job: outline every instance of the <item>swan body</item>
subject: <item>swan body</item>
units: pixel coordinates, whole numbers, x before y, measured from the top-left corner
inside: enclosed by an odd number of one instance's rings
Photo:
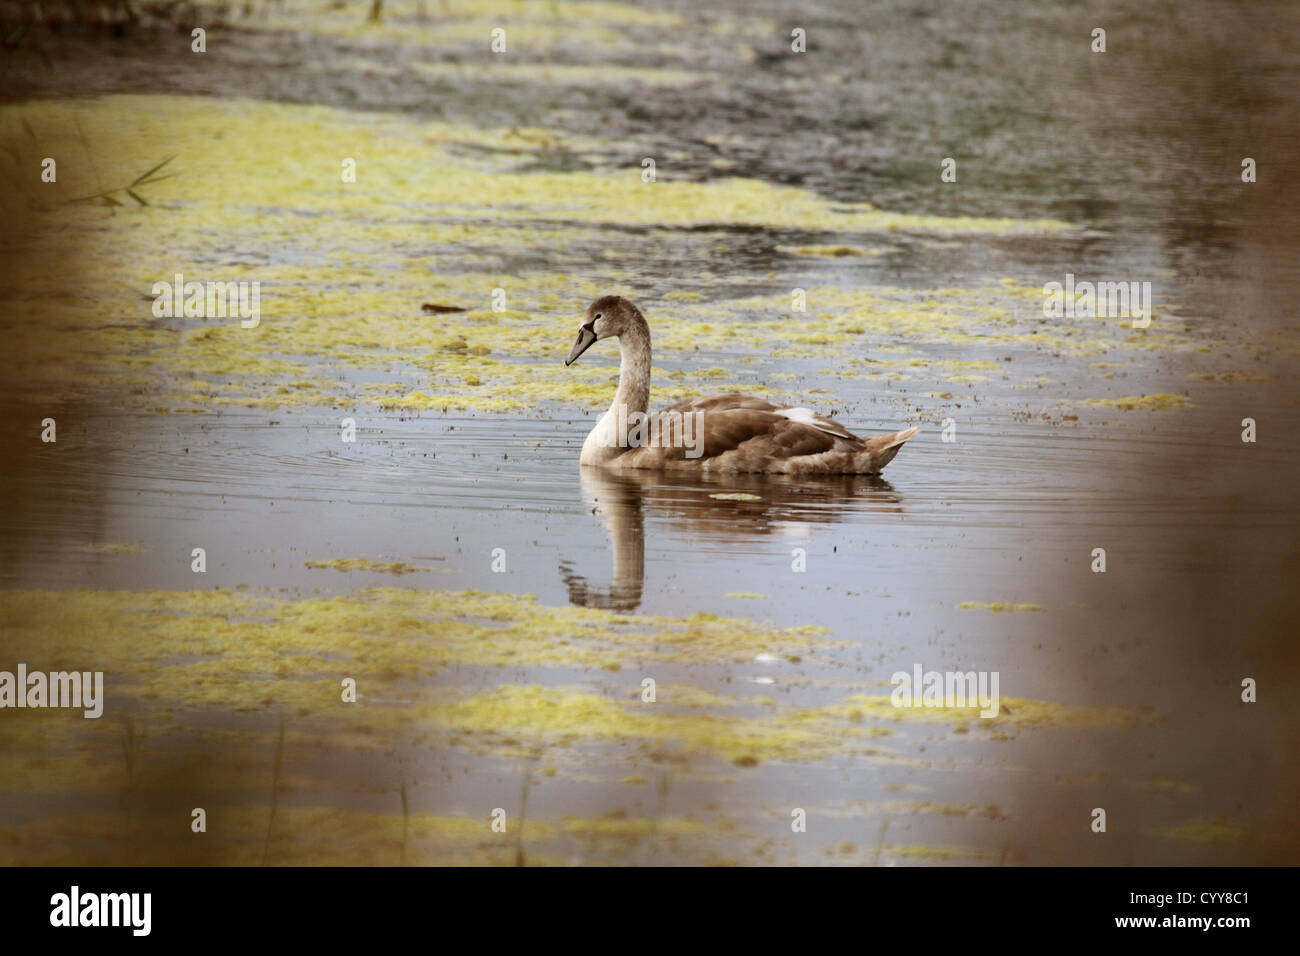
[[[622,469],[659,469],[812,475],[877,474],[919,430],[915,428],[859,438],[835,421],[802,407],[779,406],[755,397],[733,394],[684,399],[653,415],[648,414],[651,351],[649,326],[639,309],[629,299],[605,295],[588,308],[576,342],[565,364],[570,365],[597,340],[618,337],[621,355],[619,384],[611,406],[583,442],[580,464]]]

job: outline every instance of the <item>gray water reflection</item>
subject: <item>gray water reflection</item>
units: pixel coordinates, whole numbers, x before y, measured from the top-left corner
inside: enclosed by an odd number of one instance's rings
[[[902,499],[888,482],[879,476],[843,476],[795,479],[780,475],[694,476],[666,473],[627,471],[615,472],[584,466],[581,470],[581,488],[584,500],[599,515],[608,535],[612,564],[610,584],[596,587],[574,571],[572,564],[562,558],[559,566],[571,604],[628,611],[639,608],[645,584],[646,514],[651,515],[681,538],[687,548],[691,540],[760,537],[784,532],[791,523],[826,524],[848,519],[848,515],[875,512],[902,513]]]

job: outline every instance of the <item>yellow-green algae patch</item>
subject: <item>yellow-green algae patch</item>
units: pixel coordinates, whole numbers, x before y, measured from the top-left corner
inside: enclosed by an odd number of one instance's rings
[[[1007,818],[1000,808],[993,804],[980,805],[974,804],[948,804],[925,800],[910,801],[906,800],[874,801],[854,800],[835,806],[815,809],[816,814],[838,819],[862,819],[869,816],[894,816],[908,814],[931,814],[955,817],[979,816],[992,821],[1003,821]],[[892,790],[905,789],[904,785],[893,785],[886,788]]]
[[[888,846],[881,849],[883,853],[906,859],[911,858],[917,858],[937,860],[956,859],[995,859],[999,856],[995,851],[971,848],[913,845],[911,846]]]
[[[640,681],[609,676],[610,664],[679,667],[751,662],[759,655],[830,660],[846,648],[820,627],[779,628],[711,614],[671,617],[627,615],[596,609],[545,606],[529,595],[374,587],[334,597],[286,597],[246,591],[0,591],[0,645],[34,670],[94,668],[105,673],[105,716],[96,722],[70,711],[21,712],[0,723],[0,791],[12,793],[149,793],[186,801],[190,790],[203,790],[213,821],[225,813],[215,857],[232,862],[395,862],[512,862],[516,850],[486,832],[486,822],[411,814],[356,814],[284,806],[284,798],[337,802],[338,779],[308,755],[390,752],[394,747],[453,748],[480,758],[537,761],[542,776],[571,775],[604,760],[618,778],[630,780],[626,759],[685,771],[718,763],[738,777],[767,764],[862,760],[917,762],[903,751],[880,746],[882,736],[901,723],[1034,729],[1133,726],[1145,721],[1130,711],[1007,698],[997,719],[981,720],[976,708],[895,708],[887,695],[855,694],[822,706],[796,705],[662,677],[654,704],[642,701]],[[565,841],[576,841],[591,852],[616,854],[641,841],[700,836],[698,821],[608,819],[527,822],[529,863],[565,858]],[[43,861],[35,838],[46,820],[0,833],[0,860]],[[83,834],[78,860],[122,858],[95,828],[67,821],[62,833]],[[274,788],[282,797],[267,846],[268,806],[238,807],[264,798]],[[498,667],[529,668],[528,683],[503,683]],[[357,703],[341,700],[341,680],[356,680]],[[337,831],[337,846],[322,850],[318,837]],[[564,683],[536,684],[551,667]],[[280,745],[287,758],[282,772],[271,767]],[[277,714],[286,722],[277,744]]]
[[[1169,838],[1191,843],[1210,845],[1232,844],[1245,842],[1251,838],[1250,831],[1223,819],[1200,820],[1177,826],[1165,828],[1158,832]]]
[[[840,646],[819,627],[778,628],[706,613],[679,618],[622,615],[597,609],[543,606],[529,595],[377,588],[340,596],[291,599],[225,591],[8,591],[0,593],[5,615],[0,635],[8,652],[35,670],[81,669],[90,661],[106,675],[105,713],[110,722],[133,709],[141,727],[161,728],[193,711],[286,713],[297,733],[361,747],[389,745],[392,735],[416,729],[476,750],[517,756],[537,734],[554,743],[623,743],[649,753],[711,754],[743,767],[767,761],[807,761],[843,754],[889,757],[878,745],[882,723],[951,721],[994,726],[1110,726],[1131,719],[1123,713],[1046,703],[1005,699],[1002,715],[980,721],[977,708],[895,708],[887,697],[854,696],[823,707],[787,707],[664,680],[657,705],[641,704],[639,684],[630,684],[625,697],[592,687],[511,685],[477,693],[466,687],[435,688],[426,680],[454,667],[464,680],[477,668],[489,682],[494,667],[554,668],[598,675],[635,662],[692,665],[751,662],[759,652],[792,659],[835,653]],[[85,724],[67,721],[5,721],[0,727],[5,749],[4,789],[47,788],[48,747],[75,750]],[[115,745],[88,764],[100,779],[118,758]],[[339,689],[344,678],[356,680],[358,704],[343,703]]]
[[[580,837],[600,839],[616,839],[633,842],[658,833],[667,833],[690,836],[699,836],[717,832],[717,824],[683,819],[658,820],[630,817],[618,811],[598,817],[590,818],[571,816],[565,818],[564,825],[567,833]]]
[[[487,751],[508,749],[511,738],[538,733],[551,743],[565,740],[586,744],[610,743],[631,746],[660,759],[712,754],[744,766],[770,760],[803,761],[844,751],[848,742],[810,728],[793,727],[776,715],[752,717],[724,714],[670,712],[653,705],[628,704],[581,689],[503,685],[490,692],[430,705],[427,716]]]
[[[972,804],[956,805],[935,803],[928,800],[912,805],[911,810],[916,813],[930,813],[948,816],[966,816],[975,814],[991,820],[1002,820],[1006,818],[997,806],[990,804],[981,806]]]
[[[36,670],[83,669],[89,660],[106,673],[110,691],[157,701],[168,708],[207,707],[255,711],[274,704],[299,715],[326,714],[338,720],[339,681],[348,676],[358,680],[361,698],[397,695],[399,685],[437,674],[448,667],[545,667],[604,671],[632,661],[718,662],[751,660],[758,651],[794,656],[836,646],[823,627],[777,628],[710,614],[673,618],[622,615],[597,609],[541,606],[534,597],[483,592],[374,588],[339,596],[285,600],[240,591],[0,591],[5,618],[0,630],[7,651]],[[369,712],[366,721],[397,719],[393,714]]]
[[[1139,726],[1147,721],[1136,713],[1120,708],[1078,707],[1036,700],[1003,698],[1001,715],[990,719],[979,718],[979,707],[898,708],[886,696],[855,695],[837,703],[823,706],[772,708],[756,714],[674,713],[653,705],[623,702],[579,688],[503,685],[489,692],[429,705],[424,714],[487,752],[513,753],[520,738],[534,735],[551,742],[615,743],[630,746],[658,760],[713,754],[744,768],[770,761],[803,762],[847,755],[896,759],[896,755],[879,747],[880,727],[864,725],[866,720],[928,723],[979,720],[985,725],[1033,728]]]
[[[10,252],[34,263],[21,291],[7,292],[5,336],[14,348],[14,364],[34,389],[59,398],[108,386],[139,407],[162,411],[372,404],[397,408],[516,410],[545,400],[593,406],[608,400],[610,370],[596,362],[561,366],[581,306],[636,276],[612,269],[579,277],[550,273],[515,276],[499,274],[501,257],[609,239],[605,226],[631,224],[662,231],[699,226],[789,228],[840,233],[902,229],[970,233],[1061,229],[1062,223],[928,217],[829,202],[809,192],[748,179],[643,184],[638,167],[538,173],[535,161],[558,146],[598,153],[608,144],[581,143],[545,130],[490,129],[312,107],[204,98],[113,96],[0,108],[0,123],[32,125],[40,155],[60,155],[60,178],[37,194],[49,203],[46,229]],[[767,301],[705,304],[689,292],[663,299],[674,310],[654,317],[656,349],[686,354],[715,345],[771,351],[779,345],[832,355],[838,344],[874,327],[898,328],[899,312],[933,311],[947,338],[951,323],[941,315],[955,300],[936,293],[814,290],[809,302],[833,312],[789,321],[752,317]],[[260,322],[246,330],[237,318],[157,318],[154,286],[180,274],[188,281],[259,282]],[[57,202],[129,182],[160,160],[157,143],[166,143],[175,177],[148,186],[148,207],[66,206]],[[656,387],[657,403],[698,393],[689,382]],[[454,302],[468,312],[429,316],[419,309],[425,301]],[[357,160],[356,182],[342,182],[338,156]],[[492,292],[499,287],[507,295],[508,310],[492,312]],[[379,370],[383,378],[360,385],[352,369]]]
[[[133,840],[124,832],[122,817],[104,813],[65,814],[0,829],[0,859],[8,865],[97,865],[123,861],[122,850],[128,847],[132,864],[163,865],[194,863],[233,865],[395,865],[404,859],[408,862],[512,863],[515,850],[513,841],[491,835],[489,821],[426,814],[374,813],[328,808],[280,807],[272,820],[268,807],[259,804],[221,805],[208,802],[208,831],[202,841],[173,835],[168,828],[149,835],[149,839]],[[530,823],[540,835],[548,835],[543,825]]]
[[[982,728],[1019,727],[1120,727],[1150,724],[1158,720],[1125,708],[1079,706],[1025,698],[1001,697],[999,714],[991,718],[982,718],[980,705],[951,706],[897,707],[889,695],[853,695],[840,702],[803,712],[805,716],[816,714],[809,719],[844,720],[856,725],[867,719],[897,722],[946,723],[960,724],[968,721]]]
[[[1108,406],[1124,410],[1167,411],[1189,407],[1191,403],[1186,397],[1167,393],[1156,394],[1106,399],[1088,399],[1087,404]]]
[[[616,812],[593,818],[529,819],[522,826],[513,820],[504,832],[494,832],[491,817],[349,810],[332,807],[279,806],[273,815],[264,803],[215,803],[209,799],[206,804],[208,828],[202,840],[193,839],[188,832],[146,821],[147,831],[124,827],[122,817],[102,812],[49,815],[20,825],[0,825],[0,864],[10,866],[49,865],[102,865],[129,861],[134,865],[502,865],[555,865],[569,862],[574,843],[600,859],[614,859],[648,840],[663,840],[674,850],[707,862],[709,852],[700,850],[699,841],[717,833],[726,822],[676,818],[647,819]],[[729,827],[731,838],[744,835]]]
[[[1233,371],[1235,372],[1203,373],[1194,373],[1189,376],[1192,380],[1211,382],[1223,384],[1253,384],[1272,382],[1273,378],[1271,375]]]
[[[1041,611],[1043,606],[1030,603],[1021,603],[999,602],[984,603],[972,601],[964,601],[957,606],[962,610],[987,610],[996,613],[1030,612]]]
[[[355,558],[338,558],[326,560],[307,560],[304,565],[311,569],[330,569],[346,573],[355,572],[381,573],[399,576],[410,574],[449,570],[444,568],[435,568],[409,565],[405,562],[389,562]]]
[[[845,245],[804,245],[792,247],[779,247],[781,251],[797,256],[828,258],[870,257],[879,255],[886,250],[878,248],[862,248]]]

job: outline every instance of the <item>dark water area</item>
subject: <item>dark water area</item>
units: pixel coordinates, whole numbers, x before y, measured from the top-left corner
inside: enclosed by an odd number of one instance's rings
[[[635,629],[707,614],[777,629],[824,627],[832,644],[793,654],[775,636],[662,656],[621,644],[622,625],[575,618],[571,628],[610,627],[609,665],[541,657],[514,665],[463,660],[385,684],[385,701],[422,705],[357,747],[354,727],[294,713],[288,698],[252,710],[181,698],[153,730],[145,765],[113,777],[124,726],[118,714],[71,738],[10,737],[25,784],[0,790],[0,859],[134,861],[172,810],[215,790],[262,828],[278,721],[289,712],[282,811],[428,816],[420,843],[357,836],[333,857],[310,840],[310,816],[269,862],[514,862],[514,849],[445,822],[527,815],[518,852],[547,863],[1078,864],[1296,864],[1298,539],[1300,234],[1295,206],[1299,20],[1292,5],[826,3],[793,15],[783,4],[662,4],[604,25],[609,43],[568,13],[528,12],[516,72],[493,72],[476,28],[515,10],[388,6],[385,32],[344,29],[324,5],[268,5],[214,33],[209,52],[181,69],[158,49],[189,40],[165,29],[116,40],[76,31],[44,40],[53,62],[18,56],[6,63],[6,101],[156,94],[292,104],[489,128],[546,128],[558,145],[516,157],[527,174],[634,168],[651,155],[664,181],[715,182],[735,175],[914,216],[1061,220],[1068,228],[1043,234],[828,230],[787,216],[771,226],[535,222],[573,236],[509,249],[467,238],[500,275],[615,282],[666,329],[694,295],[744,329],[769,315],[751,299],[799,287],[918,294],[957,289],[955,301],[1006,304],[987,291],[1010,277],[1031,291],[982,324],[930,330],[913,314],[817,354],[770,355],[771,336],[656,351],[655,370],[708,391],[708,369],[792,391],[862,433],[922,425],[884,475],[811,479],[606,473],[578,468],[578,450],[604,403],[540,400],[510,412],[356,407],[357,442],[339,442],[339,405],[154,414],[104,394],[57,408],[24,372],[5,384],[6,510],[0,521],[0,587],[25,629],[41,625],[22,595],[73,590],[194,592],[193,547],[209,556],[202,588],[296,603],[384,588],[535,596],[540,607],[614,612]],[[889,695],[892,673],[923,669],[997,672],[1011,722],[887,720],[871,747],[811,721],[859,695]],[[669,702],[674,685],[727,700],[688,705],[700,723],[622,733],[614,717],[577,717],[567,733],[517,723],[484,738],[478,712],[436,709],[505,686],[634,702],[651,671]],[[1151,336],[1113,325],[1053,332],[1032,291],[1066,276],[1151,283],[1157,310]],[[166,844],[174,860],[245,863],[261,837],[218,851]],[[88,760],[96,786],[61,786],[40,760]],[[722,741],[718,714],[751,718],[755,754]],[[57,460],[31,435],[48,413],[62,421]],[[352,393],[386,372],[330,367]],[[130,728],[149,726],[147,689],[133,688]],[[872,255],[791,255],[790,248],[841,244]],[[837,741],[797,753],[806,726]],[[480,222],[514,221],[507,197]],[[412,243],[430,228],[413,197]],[[0,285],[20,291],[29,277],[6,267]],[[791,808],[807,809],[808,833],[791,833]],[[1122,405],[1131,396],[1171,399],[1171,407]],[[789,53],[793,28],[807,30],[807,53]],[[608,369],[612,397],[612,348],[583,357]],[[1090,52],[1090,30],[1106,28],[1108,51]],[[1243,157],[1258,161],[1258,182],[1240,181]],[[1258,680],[1258,702],[1242,703],[1242,679]],[[943,158],[957,159],[957,182],[940,181]],[[1095,807],[1107,810],[1107,833],[1090,829]],[[13,241],[43,226],[10,221]],[[576,326],[585,298],[561,304]],[[1257,422],[1258,441],[1241,441],[1245,418]],[[85,238],[78,254],[112,257]],[[276,267],[303,252],[287,240]],[[370,561],[341,573],[328,561]]]

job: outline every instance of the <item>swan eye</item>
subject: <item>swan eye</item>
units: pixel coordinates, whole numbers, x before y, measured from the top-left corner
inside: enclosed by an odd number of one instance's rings
[[[598,313],[594,318],[594,320],[599,320],[603,317],[603,313]]]

